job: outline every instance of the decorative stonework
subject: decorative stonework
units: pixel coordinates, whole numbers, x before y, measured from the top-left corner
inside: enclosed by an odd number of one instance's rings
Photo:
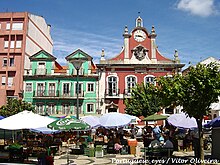
[[[140,61],[144,59],[147,54],[147,52],[148,50],[142,46],[139,46],[135,47],[132,51],[133,54],[136,58],[137,59]]]

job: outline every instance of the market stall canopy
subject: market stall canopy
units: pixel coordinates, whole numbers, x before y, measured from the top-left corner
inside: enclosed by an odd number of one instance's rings
[[[131,120],[132,119],[124,114],[115,112],[109,112],[111,113],[107,113],[101,116],[99,119],[101,126],[108,128],[122,127],[127,125],[130,124]]]
[[[53,130],[58,130],[62,131],[75,130],[82,131],[90,129],[90,125],[86,123],[83,121],[77,119],[71,118],[63,118],[58,120],[57,120],[47,125],[47,127]]]
[[[24,110],[26,111],[23,111],[14,115],[8,117],[1,120],[0,121],[0,128],[2,129],[11,130],[28,129],[32,129],[41,127],[45,127],[46,126],[50,123],[54,121],[54,119],[44,116],[39,115],[34,113],[30,111]]]
[[[152,115],[151,115],[143,119],[145,121],[155,121],[162,120],[166,120],[168,116],[158,114],[154,114]]]
[[[203,126],[207,128],[212,127],[220,127],[220,116],[218,117],[217,117],[212,120]]]
[[[193,117],[190,118],[189,116],[184,113],[180,113],[178,114],[174,114],[170,115],[167,119],[168,123],[176,127],[187,128],[195,128],[197,127],[197,123],[195,118]]]
[[[97,127],[101,125],[99,119],[99,117],[90,115],[86,116],[83,116],[81,119],[92,127]]]

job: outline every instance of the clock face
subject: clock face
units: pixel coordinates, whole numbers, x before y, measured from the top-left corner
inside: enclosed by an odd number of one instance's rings
[[[146,36],[145,32],[141,30],[138,30],[134,32],[134,39],[138,42],[143,42],[145,40]]]

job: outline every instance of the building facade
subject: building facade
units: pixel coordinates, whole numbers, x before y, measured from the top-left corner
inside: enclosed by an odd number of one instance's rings
[[[185,65],[181,64],[178,55],[178,53],[175,49],[174,59],[172,60],[165,57],[160,53],[156,44],[156,37],[157,35],[153,26],[150,33],[147,30],[143,25],[143,19],[139,16],[136,20],[136,25],[134,29],[129,33],[128,29],[126,26],[123,34],[124,40],[124,44],[123,48],[120,53],[116,56],[110,59],[105,59],[105,54],[103,49],[100,62],[97,66],[99,73],[100,78],[99,83],[98,98],[99,102],[99,107],[102,113],[115,112],[119,112],[124,113],[125,109],[124,100],[131,97],[132,88],[137,84],[143,83],[153,83],[155,86],[156,84],[155,78],[163,76],[171,76],[176,73],[181,72],[181,68]]]
[[[52,53],[53,46],[53,42],[50,33],[50,25],[47,25],[44,18],[40,16],[35,15],[25,12],[11,12],[9,13],[0,13],[0,81],[1,79],[0,95],[2,96],[0,100],[0,106],[4,105],[8,97],[22,98],[23,88],[23,74],[30,69],[30,62],[29,57],[40,50],[45,50],[50,53]]]
[[[77,105],[77,72],[73,65],[71,61],[77,58],[86,58],[86,61],[82,65],[79,71],[78,77],[79,87],[78,100],[79,98],[79,116],[98,113],[96,112],[97,106],[97,85],[98,75],[96,72],[96,66],[93,64],[91,56],[79,49],[66,57],[68,65],[66,66],[62,66],[57,62],[55,57],[49,53],[42,50],[35,54],[30,57],[31,65],[31,69],[28,70],[24,76],[24,100],[31,103],[35,106],[37,114],[48,115],[60,116],[67,115],[76,115]]]

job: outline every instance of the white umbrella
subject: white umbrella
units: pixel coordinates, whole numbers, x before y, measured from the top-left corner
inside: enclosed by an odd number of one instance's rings
[[[85,116],[81,117],[81,119],[92,127],[97,127],[101,125],[99,119],[100,118],[96,116],[88,115],[89,116]]]
[[[131,123],[129,124],[138,124],[139,120],[140,121],[142,120],[140,119],[136,116],[131,115],[127,114],[123,114],[126,116],[130,118],[131,119]]]
[[[30,111],[26,111],[26,110],[24,111],[19,113],[8,117],[1,120],[0,121],[0,128],[2,129],[11,130],[28,129],[32,129],[41,127],[45,127],[50,123],[51,123],[56,120],[45,116],[42,116],[34,113]]]
[[[114,112],[110,112],[112,113],[109,113],[102,115],[99,119],[101,126],[108,128],[122,127],[129,124],[131,122],[131,118],[125,115],[125,114]]]
[[[184,128],[193,128],[197,127],[196,119],[193,116],[192,118],[188,117],[185,113],[181,113],[179,114],[174,114],[170,115],[167,119],[168,123],[169,123],[174,126]]]

